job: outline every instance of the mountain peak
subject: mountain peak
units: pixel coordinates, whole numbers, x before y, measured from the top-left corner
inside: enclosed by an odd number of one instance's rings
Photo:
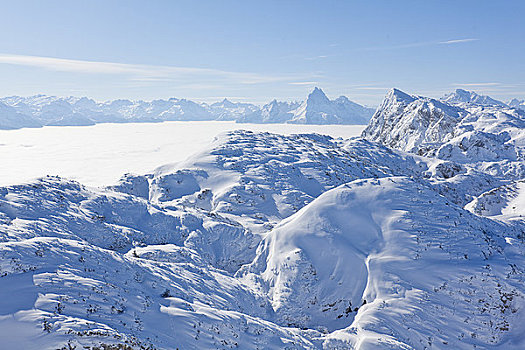
[[[309,94],[308,99],[313,98],[320,98],[328,100],[328,98],[324,92],[323,91],[323,90],[317,87],[315,87],[313,91]]]
[[[508,102],[508,105],[511,107],[517,108],[521,108],[521,106],[525,106],[525,100],[520,100],[516,98],[514,98]]]
[[[453,94],[466,100],[465,102],[472,100],[478,97],[479,96],[476,92],[465,90],[460,88],[456,88]]]
[[[442,101],[449,103],[464,103],[482,105],[495,105],[505,107],[506,104],[498,100],[493,99],[489,96],[481,95],[473,91],[470,91],[458,88],[453,92],[442,97]]]
[[[224,107],[235,107],[235,104],[226,98],[224,98],[221,103]]]
[[[228,108],[235,108],[237,105],[226,98],[225,97],[222,101],[213,103],[211,106],[213,107]]]
[[[385,100],[392,101],[392,100],[401,101],[408,103],[412,102],[416,99],[414,97],[396,88],[391,88],[393,89],[390,89],[385,99]]]

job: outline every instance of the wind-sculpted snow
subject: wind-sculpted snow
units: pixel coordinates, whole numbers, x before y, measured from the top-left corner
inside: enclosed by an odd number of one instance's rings
[[[496,147],[498,157],[478,164],[455,153],[447,159],[434,158],[432,153],[418,155],[363,139],[342,140],[314,134],[287,136],[238,130],[218,136],[209,148],[182,163],[165,165],[150,174],[126,174],[117,185],[98,189],[62,178],[48,177],[26,184],[0,188],[0,328],[2,348],[45,349],[94,348],[209,349],[359,349],[382,348],[407,349],[443,348],[464,349],[482,348],[521,349],[524,311],[523,262],[525,226],[522,216],[522,182],[509,183],[510,171],[516,171],[522,153],[516,146],[507,153]],[[470,122],[498,147],[520,140],[519,118],[504,111],[494,127],[487,115]],[[450,141],[466,149],[464,157],[489,157],[478,144],[467,148],[467,141],[476,143],[467,129],[461,142],[455,126]],[[457,111],[454,117],[464,120],[462,108],[427,100],[421,104],[444,112]],[[418,98],[395,93],[400,113]],[[88,109],[89,100],[76,101]]]
[[[513,323],[518,327],[524,295],[520,284],[524,276],[523,270],[508,263],[522,261],[508,259],[502,234],[516,235],[520,229],[477,217],[452,204],[423,184],[399,176],[373,180],[357,180],[327,192],[273,230],[264,240],[253,263],[244,267],[239,274],[267,294],[281,323],[306,328],[316,328],[328,334],[323,345],[345,347],[344,339],[361,348],[370,346],[404,348],[442,347],[448,345],[455,349],[488,346],[502,341]],[[509,247],[511,258],[517,258]]]
[[[404,156],[393,152],[385,147],[362,140],[356,140],[345,142],[316,134],[284,136],[266,133],[256,133],[245,131],[236,131],[218,137],[210,150],[204,152],[182,164],[160,167],[150,179],[149,199],[163,206],[180,205],[208,210],[236,220],[242,219],[244,224],[255,230],[266,231],[310,202],[326,190],[347,182],[360,178],[406,175],[418,176],[427,167],[425,163],[410,156]]]
[[[521,219],[525,217],[525,180],[519,180],[517,181],[513,181],[502,186],[494,188],[481,194],[466,206],[467,209],[479,215],[488,216],[497,216],[502,215],[506,219]]]

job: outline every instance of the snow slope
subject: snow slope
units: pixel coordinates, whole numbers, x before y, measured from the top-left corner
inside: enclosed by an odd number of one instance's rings
[[[116,185],[92,188],[64,178],[47,177],[28,183],[0,188],[0,301],[0,347],[32,349],[107,348],[160,349],[186,348],[297,349],[524,349],[525,316],[523,187],[523,114],[516,109],[504,106],[444,102],[391,90],[361,138],[339,139],[317,134],[283,135],[238,130],[221,134],[208,147],[181,163],[163,165],[150,174],[126,174]]]
[[[370,108],[364,107],[353,102],[342,96],[333,101],[328,99],[322,90],[316,87],[309,95],[307,99],[296,109],[292,112],[293,116],[289,123],[310,124],[367,124],[373,112]]]
[[[22,324],[52,346],[126,342],[139,345],[221,348],[232,346],[250,347],[365,347],[369,343],[418,348],[428,342],[464,347],[468,344],[506,344],[510,332],[517,332],[523,294],[511,281],[502,277],[510,272],[509,262],[520,263],[500,232],[516,239],[521,227],[476,217],[437,193],[422,175],[429,170],[425,162],[358,139],[340,145],[337,140],[315,135],[291,136],[234,132],[217,139],[211,149],[176,167],[167,165],[149,176],[124,176],[120,185],[106,189],[90,189],[70,181],[54,178],[2,189],[2,273],[5,285],[28,293],[4,311],[3,325]],[[457,296],[475,289],[476,308],[458,306]],[[440,320],[460,312],[452,326],[431,323],[420,326],[418,319]],[[413,179],[392,176],[410,172]],[[22,337],[25,343],[36,346],[30,338]],[[383,180],[357,180],[377,176]],[[488,260],[495,272],[486,270]],[[475,286],[485,280],[482,290]],[[407,335],[405,325],[414,329]],[[389,164],[404,164],[397,169]],[[430,341],[425,334],[435,334]],[[485,317],[494,323],[484,324]]]
[[[524,178],[525,142],[525,115],[523,111],[506,106],[492,105],[485,105],[486,99],[480,104],[476,102],[464,103],[447,103],[425,97],[409,95],[393,88],[385,98],[362,135],[369,140],[376,141],[388,146],[409,152],[464,164],[495,176],[519,179]]]
[[[123,174],[128,172],[141,174],[152,172],[158,165],[183,161],[195,153],[207,147],[218,133],[242,129],[262,132],[266,131],[280,134],[307,133],[316,132],[333,136],[347,138],[359,135],[364,127],[357,125],[308,125],[286,124],[238,124],[232,121],[197,121],[185,122],[169,121],[162,123],[133,123],[103,124],[81,127],[58,127],[46,126],[42,128],[27,128],[16,130],[0,130],[0,161],[2,165],[0,173],[0,186],[12,185],[33,180],[48,175],[57,175],[92,186],[102,186],[116,183]]]
[[[357,180],[327,192],[272,231],[264,240],[253,263],[244,267],[245,278],[257,285],[267,294],[282,323],[299,327],[316,328],[327,334],[323,344],[327,347],[346,347],[350,344],[358,348],[416,348],[449,346],[455,349],[489,346],[498,343],[509,349],[513,345],[507,343],[510,324],[520,327],[524,294],[520,282],[524,275],[509,265],[521,261],[500,233],[515,234],[520,231],[514,227],[477,217],[450,203],[423,184],[401,177],[390,177],[376,180]]]

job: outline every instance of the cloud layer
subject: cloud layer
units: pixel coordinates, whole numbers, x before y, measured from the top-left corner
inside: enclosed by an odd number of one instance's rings
[[[250,84],[271,83],[295,78],[290,76],[273,76],[254,73],[234,72],[215,69],[167,66],[161,66],[134,64],[69,59],[37,56],[33,56],[6,54],[0,54],[0,64],[9,64],[13,65],[35,67],[55,71],[94,74],[114,74],[127,75],[131,80],[140,81],[159,81],[188,80],[188,78],[197,78],[201,81],[211,81],[215,82],[225,80],[238,84]]]

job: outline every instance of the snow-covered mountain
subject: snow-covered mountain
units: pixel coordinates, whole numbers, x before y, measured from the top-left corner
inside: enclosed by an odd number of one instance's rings
[[[274,100],[257,111],[251,114],[246,115],[237,121],[243,123],[281,123],[304,124],[367,124],[374,111],[373,109],[362,106],[343,96],[331,101],[320,88],[315,87],[304,102],[300,103],[281,102]]]
[[[171,98],[167,100],[139,101],[117,100],[98,103],[91,99],[84,97],[80,98],[72,97],[65,98],[42,95],[27,97],[15,96],[0,98],[0,102],[6,106],[0,112],[0,129],[8,129],[49,125],[73,126],[92,125],[98,123],[104,123],[182,121],[201,121],[222,120],[255,123],[281,123],[324,124],[366,124],[374,111],[353,102],[342,96],[333,101],[329,100],[320,89],[316,88],[302,105],[295,102],[281,102],[273,101],[262,107],[248,103],[236,103],[226,100],[212,104],[198,103],[184,99]]]
[[[482,95],[477,94],[476,92],[463,90],[464,89],[457,89],[451,93],[444,96],[442,100],[447,103],[457,104],[461,103],[481,105],[506,107],[507,105],[500,101],[494,99],[488,96]]]
[[[423,155],[428,153],[427,148],[431,147],[453,132],[457,122],[467,113],[462,109],[445,103],[435,99],[409,95],[395,88],[390,90],[380,106],[375,113],[367,127],[363,132],[363,136],[371,140],[380,142],[388,146]]]
[[[247,103],[235,103],[225,99],[223,101],[212,104],[208,107],[213,115],[215,120],[238,120],[257,111],[259,111],[259,107],[253,104]]]
[[[31,117],[25,114],[17,112],[16,109],[6,104],[0,102],[0,115],[2,116],[0,119],[0,129],[16,129],[24,127],[29,128],[42,126],[38,121]]]
[[[274,100],[257,111],[238,120],[238,122],[263,123],[283,123],[306,124],[358,124],[362,125],[367,124],[374,111],[373,109],[365,107],[351,101],[343,95],[335,100],[330,100],[321,89],[316,87],[308,96],[304,102],[298,103],[281,102]]]
[[[241,118],[237,119],[237,122],[242,123],[286,123],[294,118],[294,110],[300,106],[300,103],[296,102],[288,102],[278,101],[274,99],[274,100],[269,103],[265,105],[260,109],[248,114],[243,115]]]
[[[0,341],[4,348],[47,349],[120,345],[131,348],[170,349],[174,348],[365,349],[481,348],[522,349],[525,311],[523,220],[519,215],[492,217],[497,211],[485,212],[479,209],[491,191],[507,201],[502,207],[514,208],[522,197],[499,194],[523,187],[521,182],[504,188],[507,175],[492,176],[483,159],[479,164],[417,155],[362,139],[338,140],[319,135],[282,135],[238,131],[220,135],[209,148],[180,164],[162,166],[152,174],[124,176],[118,185],[106,188],[89,188],[71,180],[49,177],[27,184],[0,188],[0,301],[0,332],[9,332]],[[420,98],[392,90],[382,110],[403,110]],[[437,101],[422,99],[413,111],[451,112]]]
[[[322,90],[316,87],[309,95],[307,99],[296,109],[292,112],[293,116],[289,123],[306,124],[367,124],[374,110],[357,104],[342,96],[334,100],[329,100]]]
[[[508,103],[509,106],[515,108],[520,109],[525,111],[525,100],[511,99]]]
[[[0,188],[0,347],[29,349],[114,348],[146,349],[227,348],[256,349],[524,349],[525,311],[525,208],[525,113],[511,106],[487,103],[488,99],[464,101],[438,100],[391,89],[360,138],[343,140],[315,134],[282,136],[277,134],[236,131],[218,136],[210,146],[182,163],[163,165],[150,174],[128,174],[112,187],[92,188],[67,179],[48,177],[25,184]],[[189,110],[203,111],[186,100],[153,101],[139,105],[129,101],[113,101],[101,107],[87,99],[69,99],[77,114],[98,110],[103,116],[118,115],[125,120],[138,115],[152,117],[161,111],[172,110],[168,118],[186,118]],[[350,106],[343,98],[331,101],[318,89],[303,103],[294,107],[273,100],[265,110],[264,119],[282,122],[301,109],[305,118],[329,120],[334,113]],[[5,103],[41,112],[43,108],[20,100]],[[53,108],[69,116],[65,100],[53,101]],[[218,108],[236,110],[247,107],[225,101]]]
[[[522,179],[525,174],[525,131],[525,112],[503,105],[487,105],[484,98],[480,105],[474,102],[466,103],[462,101],[456,103],[440,101],[425,97],[409,95],[393,88],[388,94],[372,118],[371,122],[363,132],[363,137],[400,150],[465,164],[471,164],[477,169],[495,176],[508,176],[514,179]]]

